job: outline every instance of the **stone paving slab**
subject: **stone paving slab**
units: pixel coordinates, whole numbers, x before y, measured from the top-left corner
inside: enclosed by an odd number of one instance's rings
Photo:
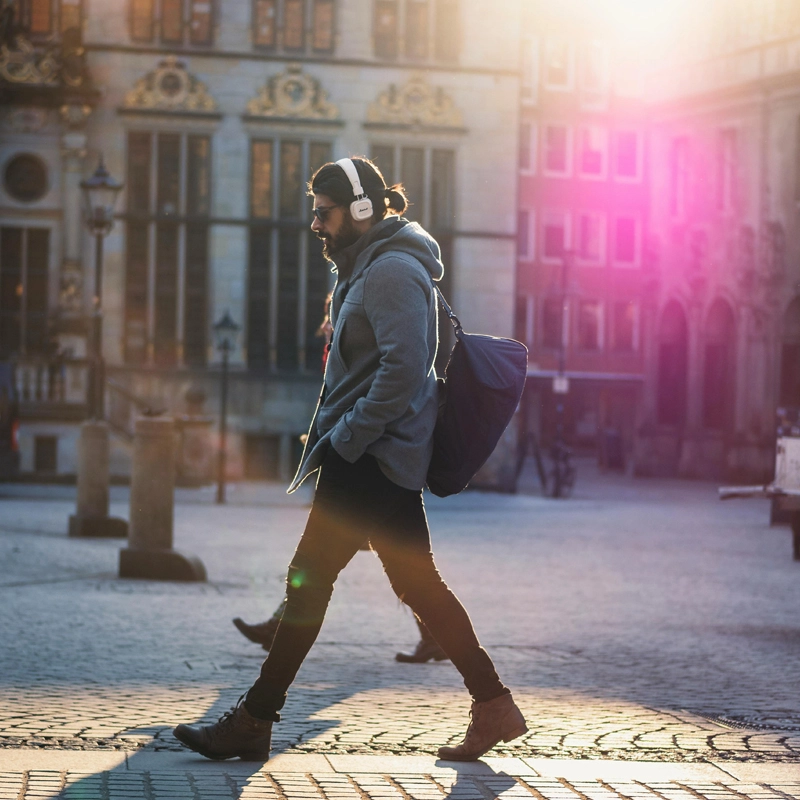
[[[478,775],[463,771],[420,773],[357,773],[268,771],[255,764],[246,773],[223,768],[206,771],[135,771],[123,770],[86,773],[58,770],[32,770],[21,772],[0,772],[0,800],[172,800],[417,800],[581,800],[794,800],[800,797],[800,783],[777,781],[754,783],[709,780],[690,777],[671,779],[650,775],[638,780],[610,779],[556,778],[527,774],[516,776],[500,773]]]

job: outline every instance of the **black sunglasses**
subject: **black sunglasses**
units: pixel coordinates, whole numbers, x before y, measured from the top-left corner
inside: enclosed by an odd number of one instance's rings
[[[335,203],[334,205],[317,207],[312,209],[314,215],[320,223],[325,223],[331,211],[338,206]]]

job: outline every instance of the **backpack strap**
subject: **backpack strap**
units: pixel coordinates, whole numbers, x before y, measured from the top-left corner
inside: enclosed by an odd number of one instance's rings
[[[458,318],[446,300],[442,292],[436,283],[433,283],[433,287],[437,294],[439,300],[454,329],[456,336],[458,336],[463,332],[461,324]]]

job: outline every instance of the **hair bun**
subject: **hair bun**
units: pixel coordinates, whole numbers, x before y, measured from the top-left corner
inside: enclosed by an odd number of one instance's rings
[[[388,207],[399,214],[403,214],[408,209],[408,201],[402,184],[395,184],[386,189],[385,195]]]

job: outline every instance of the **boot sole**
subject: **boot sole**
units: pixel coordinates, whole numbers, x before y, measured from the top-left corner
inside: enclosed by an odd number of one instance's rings
[[[510,731],[503,733],[500,738],[493,744],[481,752],[460,757],[458,756],[438,756],[442,760],[454,761],[461,762],[471,762],[480,759],[501,741],[507,743],[519,737],[528,732],[527,725],[523,725]]]
[[[196,746],[193,742],[187,741],[178,734],[173,731],[173,735],[185,746],[192,751],[197,753],[210,760],[219,761],[223,761],[238,758],[244,761],[254,761],[267,762],[269,759],[269,751],[265,754],[261,753],[236,753],[229,755],[225,755],[213,754],[200,747]]]

